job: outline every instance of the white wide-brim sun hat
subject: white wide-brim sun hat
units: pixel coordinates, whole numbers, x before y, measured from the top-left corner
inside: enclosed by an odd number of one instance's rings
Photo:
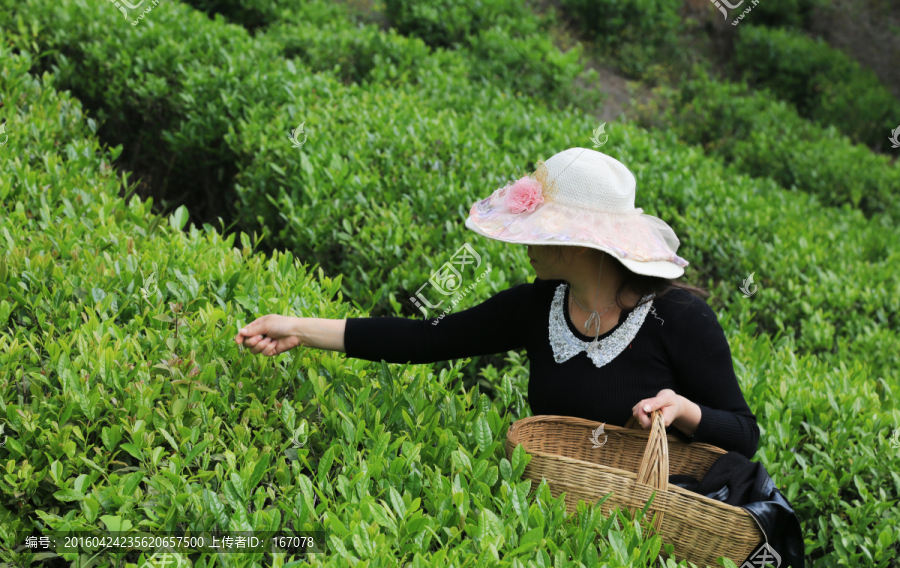
[[[492,195],[472,205],[466,227],[485,237],[516,244],[584,246],[601,250],[615,257],[627,268],[635,273],[672,279],[682,276],[688,262],[676,254],[680,241],[667,223],[634,207],[636,180],[631,171],[615,158],[591,149],[570,148],[552,156],[544,162],[538,161],[536,172],[494,191]]]

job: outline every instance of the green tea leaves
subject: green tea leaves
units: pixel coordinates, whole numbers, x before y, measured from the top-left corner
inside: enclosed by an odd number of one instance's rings
[[[187,208],[183,205],[178,207],[174,213],[169,217],[169,222],[172,228],[178,230],[182,230],[186,224],[189,218],[189,214]]]

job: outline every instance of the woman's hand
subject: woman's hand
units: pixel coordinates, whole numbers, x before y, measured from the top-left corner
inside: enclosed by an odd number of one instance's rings
[[[267,356],[275,356],[294,348],[301,344],[301,340],[297,325],[297,318],[272,314],[268,314],[255,320],[240,330],[235,338],[236,343],[251,348],[252,353],[257,354],[261,353]]]
[[[665,426],[669,427],[677,418],[683,414],[685,399],[670,389],[663,389],[658,393],[656,397],[642,400],[633,407],[633,414],[637,419],[645,430],[651,428],[651,415],[654,410],[661,409]]]

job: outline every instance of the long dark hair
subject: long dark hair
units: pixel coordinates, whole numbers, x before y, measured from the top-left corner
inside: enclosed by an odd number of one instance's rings
[[[706,289],[671,279],[644,275],[633,272],[626,267],[614,256],[598,250],[598,251],[618,263],[624,276],[617,292],[616,303],[619,308],[624,311],[632,310],[649,301],[642,301],[632,307],[623,304],[621,294],[626,288],[642,297],[649,294],[655,294],[654,300],[661,297],[674,289],[681,289],[704,300],[711,295]],[[548,245],[556,248],[558,260],[562,258],[562,249],[569,245]]]

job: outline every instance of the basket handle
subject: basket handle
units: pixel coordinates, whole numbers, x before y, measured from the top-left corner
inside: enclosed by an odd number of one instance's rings
[[[652,413],[651,419],[652,423],[650,433],[637,477],[637,483],[651,486],[657,490],[657,495],[653,498],[656,505],[660,504],[658,500],[668,489],[669,464],[667,443],[664,418],[660,409],[656,409]],[[655,507],[657,511],[657,519],[653,526],[656,531],[660,530],[663,517],[663,511],[661,507]],[[631,508],[632,515],[636,512],[636,508]]]
[[[642,430],[640,423],[637,419],[636,416],[632,415],[623,427],[625,428],[632,429]]]

